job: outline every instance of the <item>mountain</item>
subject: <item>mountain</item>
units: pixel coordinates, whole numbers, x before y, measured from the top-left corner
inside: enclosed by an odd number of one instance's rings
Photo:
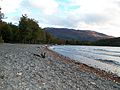
[[[66,40],[72,40],[87,41],[96,41],[102,39],[112,38],[114,37],[110,36],[100,33],[94,31],[86,30],[77,30],[73,29],[61,28],[44,28],[45,30],[53,35],[58,38]]]

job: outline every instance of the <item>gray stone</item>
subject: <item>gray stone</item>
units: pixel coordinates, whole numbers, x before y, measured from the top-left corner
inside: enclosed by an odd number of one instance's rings
[[[101,78],[93,74],[86,72],[81,71],[78,67],[70,64],[65,63],[56,59],[53,59],[53,57],[47,53],[46,58],[37,57],[32,54],[34,53],[40,55],[43,51],[45,52],[42,45],[38,45],[16,44],[2,44],[4,45],[0,45],[0,90],[120,90],[120,84],[112,81]]]

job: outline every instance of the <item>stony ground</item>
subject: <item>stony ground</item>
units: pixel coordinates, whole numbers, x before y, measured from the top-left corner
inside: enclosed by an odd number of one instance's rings
[[[120,84],[110,81],[104,79],[96,76],[96,75],[86,72],[81,71],[77,66],[69,64],[67,64],[61,61],[57,60],[55,60],[49,55],[48,54],[46,58],[41,58],[40,55],[44,50],[42,45],[33,45],[7,44],[0,44],[0,90],[120,90]]]

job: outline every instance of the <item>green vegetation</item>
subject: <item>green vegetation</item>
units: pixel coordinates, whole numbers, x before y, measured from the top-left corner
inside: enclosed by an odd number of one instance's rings
[[[10,43],[23,43],[38,44],[65,44],[69,45],[67,44],[74,45],[85,45],[85,44],[89,45],[91,43],[87,42],[82,42],[74,40],[64,40],[57,38],[53,36],[45,30],[40,27],[39,26],[37,21],[33,19],[28,18],[27,15],[22,15],[22,17],[20,19],[18,26],[11,24],[13,23],[8,23],[1,21],[0,24],[0,42],[3,43],[1,42]]]
[[[39,26],[37,21],[33,19],[28,18],[27,15],[22,15],[22,17],[20,19],[18,26],[15,25],[11,23],[7,23],[2,21],[1,19],[0,24],[0,43],[4,43],[2,42],[9,43],[22,43],[39,44],[61,44],[66,45],[64,44],[69,45],[91,45],[108,46],[120,46],[120,38],[116,38],[108,39],[100,40],[93,42],[87,42],[76,40],[65,40],[57,38],[53,36],[45,30],[40,27]]]
[[[95,42],[91,43],[94,45],[95,45],[99,46],[97,45],[102,46],[120,46],[120,36],[119,38],[115,38],[107,39],[99,40]]]
[[[0,43],[3,43],[4,41],[1,36],[0,38]]]
[[[1,20],[0,25],[0,42],[4,42],[3,41],[7,43],[32,43],[34,44],[38,43],[38,44],[42,43],[46,43],[48,44],[53,43],[53,44],[55,43],[59,43],[60,40],[56,38],[50,34],[45,31],[45,30],[40,27],[39,26],[37,21],[33,19],[28,18],[26,15],[22,15],[22,17],[20,19],[19,24],[18,26],[14,25],[11,23],[2,22]]]

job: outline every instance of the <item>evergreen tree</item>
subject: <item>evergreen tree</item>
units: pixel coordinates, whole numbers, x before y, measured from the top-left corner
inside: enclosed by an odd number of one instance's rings
[[[20,32],[20,37],[22,38],[20,38],[22,42],[26,43],[35,42],[38,40],[38,34],[40,29],[38,24],[37,23],[34,19],[30,19],[26,16],[28,15],[22,15],[22,18],[21,16],[19,23],[19,27],[18,25]]]
[[[5,42],[11,42],[12,38],[12,29],[7,23],[1,22],[0,29],[1,36]]]
[[[37,21],[33,19],[28,18],[27,15],[22,15],[22,17],[20,19],[19,24],[18,26],[14,25],[11,23],[2,22],[1,20],[0,25],[0,41],[4,41],[3,40],[6,42],[11,43],[42,43],[40,44],[45,43],[50,44],[50,43],[54,44],[58,43],[59,44],[64,44],[65,42],[66,41],[62,40],[56,38],[44,30],[45,29],[40,28]]]

